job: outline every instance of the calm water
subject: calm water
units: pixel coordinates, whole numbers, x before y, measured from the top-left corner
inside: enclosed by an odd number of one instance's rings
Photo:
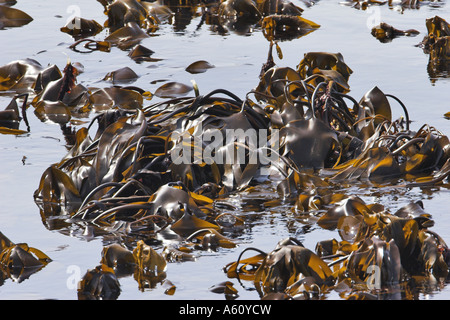
[[[121,50],[113,47],[111,53],[97,52],[82,55],[67,48],[74,40],[59,30],[74,13],[86,19],[94,19],[102,24],[106,20],[101,3],[93,0],[72,1],[60,0],[37,1],[31,0],[19,0],[15,7],[28,13],[34,20],[26,26],[0,31],[0,41],[3,45],[0,57],[0,66],[17,59],[34,58],[43,65],[56,64],[61,70],[68,59],[84,64],[85,72],[78,77],[78,82],[86,86],[110,86],[101,80],[107,73],[125,66],[130,67],[141,77],[133,84],[152,92],[161,84],[151,84],[156,80],[169,80],[188,83],[194,78],[202,94],[218,88],[225,88],[242,97],[257,85],[260,69],[267,57],[268,43],[259,29],[242,35],[232,31],[224,36],[211,31],[208,25],[199,26],[201,17],[194,17],[184,30],[175,30],[173,25],[163,24],[155,36],[144,40],[140,43],[156,52],[153,56],[161,61],[136,64]],[[426,35],[425,19],[438,15],[450,22],[450,4],[446,3],[437,8],[425,5],[418,10],[399,11],[385,6],[377,7],[375,11],[362,11],[342,5],[337,0],[319,1],[312,7],[306,8],[301,1],[292,1],[306,10],[302,16],[321,25],[318,30],[300,39],[279,43],[284,55],[282,60],[275,58],[277,65],[295,67],[307,51],[341,52],[353,72],[350,78],[351,95],[358,99],[366,92],[375,86],[400,98],[408,108],[415,130],[426,122],[450,136],[450,122],[442,116],[450,110],[450,79],[440,78],[431,80],[427,70],[428,56],[415,46]],[[71,267],[76,266],[83,273],[99,264],[103,245],[103,238],[92,238],[49,230],[44,225],[32,196],[44,171],[51,164],[60,160],[66,153],[65,142],[58,125],[40,122],[29,109],[31,133],[23,136],[0,135],[0,230],[14,242],[24,242],[45,252],[53,261],[40,271],[21,283],[7,279],[0,287],[0,299],[77,299],[76,289],[70,286]],[[167,296],[161,286],[141,292],[132,276],[120,278],[121,292],[119,299],[224,299],[223,295],[211,293],[208,288],[228,279],[221,269],[228,263],[234,261],[242,250],[251,246],[270,252],[279,240],[290,235],[296,236],[312,251],[318,241],[336,237],[335,233],[313,226],[310,230],[289,215],[290,206],[257,213],[238,240],[239,246],[234,249],[222,249],[217,252],[197,252],[197,262],[173,263],[168,265],[167,278],[177,287],[174,296]],[[421,199],[436,223],[432,229],[450,243],[450,220],[448,207],[450,191],[445,189],[429,194],[416,190],[406,193],[395,194],[367,189],[353,191],[362,195],[367,202],[378,202],[392,209],[398,208],[413,200]],[[377,17],[399,29],[415,29],[421,32],[419,36],[398,38],[389,43],[381,43],[371,36],[367,23]],[[193,75],[183,71],[190,63],[200,59],[207,60],[216,67],[202,74]],[[450,287],[446,286],[440,290],[421,295],[421,299],[450,299]],[[255,291],[248,290],[232,279],[239,294],[239,299],[260,299]],[[259,194],[251,194],[258,199],[274,199],[277,195],[263,191]],[[0,96],[0,110],[6,106],[10,98]],[[393,103],[394,117],[402,115],[401,108]],[[246,197],[242,195],[232,200],[239,206]],[[108,34],[104,31],[94,38],[101,40]],[[243,283],[251,289],[252,283]],[[330,299],[340,298],[331,294]]]

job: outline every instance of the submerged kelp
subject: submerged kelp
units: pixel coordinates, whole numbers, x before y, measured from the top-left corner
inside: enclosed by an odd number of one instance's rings
[[[359,186],[386,187],[390,192],[401,194],[416,187],[437,189],[448,186],[450,146],[447,136],[427,123],[415,131],[411,127],[415,117],[399,98],[371,84],[363,97],[354,97],[348,82],[354,71],[340,52],[308,52],[298,59],[298,66],[278,67],[272,57],[273,47],[281,60],[283,42],[300,38],[321,27],[302,17],[303,9],[287,1],[156,1],[101,0],[107,19],[103,24],[77,17],[60,29],[74,37],[71,50],[88,54],[98,50],[101,56],[117,48],[137,63],[155,62],[154,51],[141,45],[141,41],[155,35],[162,23],[171,23],[179,33],[201,9],[201,22],[218,34],[261,32],[269,43],[269,55],[253,88],[243,97],[221,88],[206,92],[193,81],[191,85],[176,81],[167,82],[153,92],[131,85],[139,76],[132,67],[114,68],[98,81],[102,87],[77,84],[78,76],[85,71],[81,64],[69,61],[60,69],[56,66],[43,67],[35,60],[15,62],[0,69],[2,90],[13,92],[15,97],[5,111],[5,126],[17,128],[20,120],[18,99],[23,97],[22,118],[29,105],[40,120],[59,124],[67,142],[67,155],[44,170],[34,195],[44,224],[48,229],[85,239],[102,237],[104,246],[99,263],[85,273],[78,285],[78,299],[117,299],[121,292],[121,278],[133,276],[140,291],[162,288],[165,295],[174,295],[177,288],[171,281],[171,263],[197,262],[207,252],[234,253],[246,229],[250,230],[255,222],[266,223],[264,218],[277,211],[309,228],[333,229],[339,237],[318,242],[315,251],[305,248],[297,238],[284,239],[269,253],[253,248],[259,254],[243,260],[243,252],[225,267],[227,277],[251,281],[262,298],[321,299],[335,291],[344,299],[386,297],[400,299],[414,298],[417,286],[443,284],[448,274],[448,249],[443,239],[431,230],[434,221],[420,202],[413,202],[392,214],[383,203],[367,203],[355,195]],[[228,280],[210,288],[211,292],[224,294],[227,299],[236,299],[241,289]],[[184,69],[191,74],[206,72],[215,66],[204,60],[198,60]],[[90,38],[105,27],[110,34],[102,40]],[[394,111],[399,111],[405,115],[393,120]],[[237,207],[235,199],[241,196],[243,205]]]

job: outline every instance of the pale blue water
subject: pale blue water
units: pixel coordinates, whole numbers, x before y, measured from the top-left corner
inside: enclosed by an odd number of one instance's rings
[[[174,33],[172,25],[163,25],[156,36],[144,40],[140,43],[156,52],[152,57],[164,59],[158,62],[136,64],[121,50],[114,47],[110,53],[96,52],[85,54],[76,53],[67,48],[74,40],[59,30],[76,10],[84,18],[97,20],[101,25],[106,19],[101,4],[93,0],[72,1],[62,0],[37,1],[19,0],[15,6],[35,18],[29,25],[0,31],[0,41],[3,45],[0,57],[0,66],[17,59],[34,58],[43,65],[55,64],[62,69],[68,59],[84,64],[85,72],[78,77],[78,82],[86,86],[110,86],[100,80],[109,72],[125,66],[131,67],[140,77],[134,84],[152,92],[160,85],[150,82],[163,79],[188,83],[194,78],[203,94],[217,88],[225,88],[242,97],[257,85],[260,69],[267,57],[268,43],[259,30],[247,35],[240,35],[232,32],[224,36],[213,33],[206,24],[197,30],[201,18],[195,17],[183,32]],[[437,9],[426,5],[418,10],[407,10],[402,13],[386,6],[378,7],[379,11],[366,12],[341,5],[339,1],[323,0],[308,8],[303,7],[303,1],[292,1],[305,9],[302,16],[321,25],[318,30],[300,39],[279,43],[285,58],[274,60],[278,65],[295,67],[307,51],[341,52],[353,72],[350,78],[351,95],[358,99],[374,86],[399,97],[407,106],[415,130],[425,122],[450,135],[450,122],[442,116],[450,110],[450,79],[441,78],[434,82],[430,81],[427,71],[428,56],[415,46],[426,35],[425,19],[438,15],[450,22],[450,6],[447,2]],[[58,125],[41,122],[30,112],[31,133],[20,137],[0,135],[0,230],[14,242],[24,242],[45,252],[53,261],[43,269],[20,284],[8,278],[0,287],[0,299],[77,299],[76,289],[70,286],[72,266],[76,266],[82,275],[99,264],[103,245],[102,238],[84,239],[66,232],[50,231],[44,226],[32,196],[42,174],[49,165],[58,161],[66,154],[65,144]],[[177,288],[174,296],[165,295],[162,286],[140,293],[137,282],[131,277],[120,278],[121,292],[119,299],[224,299],[223,295],[211,293],[208,288],[227,279],[222,269],[227,263],[234,261],[242,250],[249,246],[257,247],[265,251],[271,251],[278,241],[290,235],[297,235],[307,248],[313,249],[318,241],[335,237],[335,233],[315,227],[303,234],[303,225],[288,214],[288,208],[277,208],[270,212],[265,212],[249,226],[240,238],[236,249],[222,249],[215,253],[199,252],[197,262],[168,264],[167,277]],[[432,229],[450,243],[450,222],[448,206],[450,199],[450,191],[445,189],[428,195],[416,190],[402,196],[387,194],[376,198],[370,190],[361,191],[368,202],[377,201],[393,209],[398,208],[412,200],[423,199],[426,210],[431,213],[436,223]],[[380,19],[399,29],[418,29],[421,35],[414,37],[400,37],[389,43],[381,43],[371,36],[367,23],[374,19],[374,14],[379,14]],[[195,60],[207,60],[216,67],[202,74],[192,75],[183,70]],[[419,298],[450,299],[450,289],[446,286]],[[257,293],[242,287],[232,279],[241,299],[259,299]],[[0,97],[0,109],[4,108],[11,98]],[[394,117],[402,115],[401,108],[394,108]],[[101,40],[107,35],[104,31],[94,38]],[[22,161],[23,155],[27,158],[24,165]],[[276,194],[266,196],[275,198]]]

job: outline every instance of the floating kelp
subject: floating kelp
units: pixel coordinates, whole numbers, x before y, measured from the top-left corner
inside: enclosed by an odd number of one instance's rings
[[[203,60],[199,60],[192,63],[185,69],[188,72],[192,74],[203,73],[207,71],[207,70],[216,67],[207,61]]]
[[[17,282],[21,282],[27,279],[34,273],[40,270],[48,264],[52,260],[45,254],[36,248],[30,247],[25,243],[21,243],[15,244],[7,238],[4,234],[0,232],[0,271],[2,275],[2,278],[10,278]]]
[[[369,6],[376,5],[384,5],[388,3],[388,1],[370,0],[346,0],[341,2],[342,4],[353,7],[354,8],[362,10],[366,10]]]
[[[25,59],[23,60],[13,61],[5,65],[0,67],[0,91],[11,91],[17,93],[26,93],[31,92],[32,87],[35,82],[38,75],[42,70],[43,68],[40,63],[35,60],[31,59]]]
[[[237,261],[230,263],[224,268],[229,277],[253,282],[261,297],[271,298],[274,293],[285,293],[284,298],[304,299],[319,298],[332,290],[338,291],[342,298],[352,298],[345,294],[360,292],[379,292],[386,297],[405,294],[410,290],[404,287],[414,286],[414,279],[417,275],[433,278],[445,279],[448,273],[448,248],[441,238],[429,229],[432,225],[429,214],[423,213],[423,208],[419,206],[419,214],[405,217],[406,212],[416,211],[417,204],[410,204],[391,214],[376,205],[366,205],[361,199],[349,198],[329,209],[334,212],[340,212],[340,214],[333,213],[334,225],[339,228],[340,242],[334,239],[317,243],[316,252],[311,251],[294,239],[286,239],[280,242],[275,250],[269,253],[260,252],[257,256],[240,260],[243,253],[254,248],[249,248],[241,252]],[[332,215],[330,211],[323,215],[329,222]]]
[[[5,134],[13,134],[18,135],[26,133],[30,131],[30,127],[27,118],[26,112],[27,98],[28,98],[27,94],[15,96],[4,110],[0,112],[0,133]],[[27,127],[27,131],[21,130],[19,128],[20,122],[23,118]],[[17,99],[23,97],[23,102],[20,114],[19,109],[17,102]]]
[[[113,84],[120,83],[129,83],[133,82],[138,79],[138,75],[130,68],[128,67],[124,67],[117,70],[109,72],[105,77],[103,80],[107,81],[111,81]]]
[[[423,0],[389,0],[388,2],[390,7],[402,11],[406,9],[419,9],[423,6],[426,5],[434,7],[438,7],[443,5],[445,2],[442,0],[425,1]]]
[[[174,98],[183,96],[193,90],[193,87],[179,82],[169,82],[162,85],[158,88],[155,91],[155,96],[162,98]]]
[[[138,44],[129,52],[128,56],[136,62],[139,63],[147,61],[150,62],[159,61],[162,59],[152,58],[151,55],[155,52],[139,44]]]
[[[18,9],[12,8],[5,5],[0,5],[0,29],[2,29],[12,27],[20,27],[25,25],[33,21],[33,18],[31,17],[26,13]]]
[[[233,300],[237,298],[238,296],[238,290],[234,288],[233,283],[229,281],[225,281],[220,283],[209,288],[210,291],[217,294],[224,294],[226,299],[229,300]]]
[[[378,25],[372,28],[371,33],[373,36],[381,42],[386,43],[384,42],[389,42],[393,39],[400,36],[416,36],[420,32],[414,29],[402,30],[397,29],[390,25],[386,23],[383,22]]]
[[[435,78],[443,77],[447,77],[450,69],[450,24],[440,17],[436,16],[426,20],[426,25],[428,33],[418,46],[422,48],[425,53],[429,55],[428,72],[433,82]]]
[[[140,27],[144,29],[152,30],[156,29],[159,22],[157,18],[151,15],[151,14],[146,7],[142,5],[140,1],[134,0],[116,0],[112,1],[108,1],[107,3],[103,3],[105,7],[105,12],[108,16],[108,20],[105,22],[105,26],[115,30],[124,26],[129,23],[136,23]]]
[[[91,93],[88,102],[84,106],[85,110],[105,111],[107,110],[116,108],[120,106],[120,107],[128,109],[137,109],[142,107],[144,99],[143,95],[138,91],[134,88],[130,87],[125,87],[113,86],[115,87],[97,88],[91,88]]]
[[[264,36],[270,41],[275,40],[290,40],[302,37],[312,32],[321,26],[309,20],[303,18],[299,16],[291,15],[285,15],[270,15],[263,18],[262,23],[262,28]]]
[[[66,25],[60,29],[61,31],[69,34],[76,39],[78,39],[96,35],[104,29],[99,23],[94,20],[89,20],[79,17],[74,17],[72,20],[68,21]]]
[[[100,41],[89,39],[83,38],[73,43],[69,48],[75,51],[75,52],[84,53],[89,53],[95,51],[97,51],[110,52],[111,48],[111,43],[107,41]],[[78,45],[82,44],[80,43],[84,43],[83,47],[87,50],[83,50],[78,49]]]
[[[147,288],[154,288],[159,282],[166,287],[165,293],[171,295],[177,288],[166,279],[166,273],[167,261],[165,257],[157,252],[151,247],[141,240],[136,243],[136,248],[132,251],[118,244],[112,244],[104,247],[102,253],[101,264],[94,269],[88,271],[79,283],[78,296],[79,299],[101,299],[108,300],[117,299],[121,291],[120,287],[119,278],[133,274],[135,279],[138,283],[139,288],[142,292]]]
[[[258,20],[261,16],[261,12],[259,11],[255,2],[251,0],[228,0],[221,2],[218,14],[223,17],[230,18],[243,17],[246,19],[253,19]]]
[[[343,56],[339,53],[311,52],[306,54],[297,67],[297,71],[302,79],[317,74],[321,75],[328,80],[332,80],[341,86],[344,92],[348,92],[349,88],[347,82],[353,71],[348,67],[344,61]]]
[[[111,34],[104,39],[104,40],[112,45],[116,46],[123,50],[126,50],[140,43],[144,39],[150,37],[147,33],[139,27],[139,25],[134,22],[129,22],[127,24],[111,33]]]
[[[94,269],[88,270],[81,280],[78,285],[78,300],[115,300],[120,294],[120,285],[116,276],[113,269],[103,264],[98,266]]]

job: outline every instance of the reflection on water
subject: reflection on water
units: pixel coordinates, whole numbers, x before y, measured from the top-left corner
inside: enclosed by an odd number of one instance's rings
[[[448,61],[443,61],[439,60],[437,61],[430,58],[427,67],[427,72],[428,72],[431,83],[434,83],[440,79],[450,78],[450,62]]]

